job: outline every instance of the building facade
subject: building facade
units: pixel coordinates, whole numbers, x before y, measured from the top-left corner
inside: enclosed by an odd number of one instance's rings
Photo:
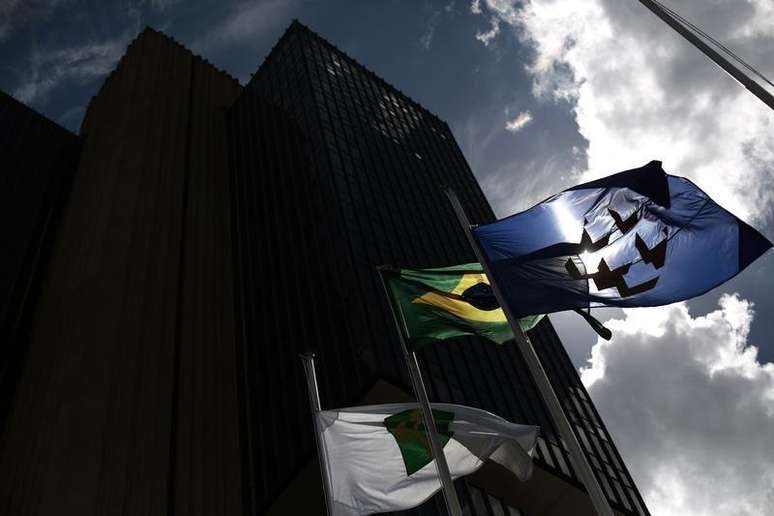
[[[475,257],[440,186],[453,187],[473,223],[491,222],[495,217],[447,124],[297,21],[286,32],[247,85],[239,101],[229,110],[229,137],[238,201],[237,232],[239,288],[246,291],[241,306],[243,349],[253,342],[283,342],[282,347],[259,346],[245,356],[245,388],[256,412],[251,421],[254,456],[264,458],[253,464],[256,507],[267,507],[296,472],[292,466],[279,466],[271,454],[294,447],[302,457],[314,454],[311,432],[302,439],[286,430],[308,419],[304,383],[296,354],[309,349],[317,351],[323,407],[345,406],[366,399],[368,391],[379,379],[410,393],[397,336],[375,267],[384,264],[431,268],[475,261]],[[503,347],[472,337],[425,348],[418,354],[432,400],[465,404],[483,408],[513,421],[540,425],[544,434],[536,453],[536,463],[545,471],[571,485],[580,487],[568,456],[523,361],[512,345]],[[531,332],[532,340],[613,507],[632,514],[648,513],[602,422],[548,319]],[[286,160],[303,159],[289,176],[265,163],[266,150],[257,151],[256,142],[269,140],[243,128],[247,118],[261,125],[261,114],[249,115],[249,99],[259,99],[285,111],[294,124],[292,145],[285,147]],[[296,390],[278,395],[271,388],[290,376]],[[273,425],[259,424],[266,407],[287,419],[274,419]],[[512,507],[527,505],[545,515],[548,506],[512,499]],[[266,249],[266,242],[280,243],[277,252]],[[258,183],[254,181],[279,181],[281,185]],[[262,205],[265,211],[255,212],[253,204]],[[577,506],[575,515],[591,509]],[[277,270],[277,275],[261,274],[266,270]],[[277,141],[268,147],[282,149]]]
[[[20,360],[0,449],[0,513],[27,515],[61,514],[324,514],[305,383],[298,353],[316,351],[323,408],[407,399],[410,385],[376,267],[383,264],[428,267],[474,262],[474,256],[440,186],[452,186],[474,224],[492,221],[495,217],[447,124],[300,23],[294,21],[246,87],[158,32],[148,29],[138,36],[88,107],[78,142],[81,150],[63,213],[47,262],[36,269],[44,279],[35,300],[28,341]],[[592,508],[517,349],[470,337],[442,343],[421,350],[420,361],[431,400],[481,407],[515,422],[541,425],[534,479],[519,485],[489,466],[455,483],[464,506],[473,514],[592,514]],[[612,506],[622,514],[649,514],[622,460],[548,319],[530,333],[542,361]],[[410,514],[445,514],[441,496],[437,496]]]
[[[0,513],[17,516],[123,514],[144,515],[241,514],[241,480],[232,293],[229,189],[224,114],[242,90],[238,82],[157,31],[146,30],[136,38],[90,103],[80,130],[81,151],[71,188],[47,265],[14,398],[3,433],[0,454]]]
[[[16,390],[16,384],[27,346],[35,301],[40,291],[42,280],[41,272],[45,270],[53,239],[76,167],[81,145],[76,135],[60,127],[4,93],[0,92],[0,186],[0,232],[3,236],[0,246],[0,428],[2,428]]]

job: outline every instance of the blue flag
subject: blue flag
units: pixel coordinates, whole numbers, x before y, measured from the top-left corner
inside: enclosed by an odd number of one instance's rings
[[[630,307],[664,305],[700,295],[731,278],[769,249],[773,245],[757,231],[721,207],[688,179],[665,174],[659,161],[653,161],[643,167],[626,171],[566,190],[525,211],[493,223],[474,228],[473,233],[507,304],[515,317],[600,306]]]

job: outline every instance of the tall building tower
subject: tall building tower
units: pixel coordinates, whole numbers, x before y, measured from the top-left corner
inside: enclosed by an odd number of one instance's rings
[[[3,425],[16,389],[16,384],[27,345],[35,302],[42,283],[42,272],[46,267],[50,249],[78,160],[80,145],[78,137],[0,91],[0,190],[0,299],[0,430]]]
[[[242,514],[231,259],[229,184],[225,138],[225,110],[242,91],[237,81],[162,34],[147,29],[137,37],[89,105],[80,133],[81,151],[69,195],[43,277],[24,356],[0,445],[0,514],[17,516],[78,515],[138,515]],[[50,138],[39,143],[41,150],[53,146]],[[2,166],[3,173],[14,174],[16,170]]]
[[[382,264],[429,267],[476,261],[441,187],[448,184],[457,192],[473,224],[492,221],[495,217],[447,124],[300,23],[294,21],[229,111],[228,121],[231,164],[235,179],[239,312],[244,368],[243,390],[247,401],[247,441],[252,451],[251,482],[254,508],[262,512],[278,498],[293,501],[303,499],[286,487],[314,450],[305,389],[297,354],[305,350],[317,351],[323,408],[373,401],[396,401],[411,390],[395,330],[375,267]],[[534,480],[518,487],[493,488],[500,480],[493,470],[457,483],[461,498],[482,514],[498,514],[500,510],[478,504],[475,485],[499,498],[498,502],[530,514],[591,514],[591,508],[546,409],[515,346],[499,346],[473,337],[427,347],[418,354],[432,400],[481,407],[516,422],[538,424],[544,432],[535,456],[539,468]],[[622,514],[648,513],[603,424],[549,321],[545,320],[530,335],[610,501]],[[439,496],[431,513],[444,510]]]
[[[24,303],[10,282],[1,284],[0,299],[23,326],[12,352],[2,347],[0,378],[10,401],[0,436],[0,515],[238,515],[325,514],[308,403],[298,352],[316,350],[323,407],[410,400],[409,382],[376,268],[383,264],[428,267],[472,262],[475,258],[439,186],[454,187],[473,223],[495,219],[447,124],[298,22],[293,22],[246,87],[161,33],[146,28],[133,43],[89,106],[78,138],[57,128],[40,132],[49,147],[62,149],[62,177],[50,174],[20,193],[44,207],[29,206],[29,217],[62,212],[57,225],[21,227],[19,236],[42,256],[26,270],[16,258],[14,274],[26,282]],[[432,400],[481,407],[515,422],[541,425],[534,477],[518,484],[491,465],[455,483],[462,502],[471,516],[593,514],[590,502],[516,348],[471,337],[437,344],[420,351],[420,362]],[[621,515],[647,515],[647,509],[548,319],[530,336],[610,502]],[[22,119],[46,126],[9,98],[0,97],[1,128]],[[440,495],[409,514],[445,515]],[[0,146],[19,148],[19,135],[0,131]],[[16,162],[46,161],[21,150],[12,155]]]

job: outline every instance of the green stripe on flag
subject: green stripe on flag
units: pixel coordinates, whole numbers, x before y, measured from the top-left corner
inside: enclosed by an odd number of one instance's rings
[[[429,269],[403,269],[383,272],[394,305],[402,314],[406,326],[407,336],[414,347],[424,344],[429,339],[445,339],[457,336],[475,334],[500,343],[513,339],[513,334],[502,309],[498,306],[490,287],[488,279],[478,262],[449,267]],[[543,314],[522,318],[519,323],[523,331],[531,329],[542,319]]]
[[[403,411],[385,418],[384,423],[386,428],[395,438],[401,453],[408,477],[421,469],[433,459],[430,443],[428,439],[422,415],[419,409],[412,409]],[[432,409],[431,413],[435,423],[441,448],[445,446],[454,434],[448,429],[454,417],[453,412]]]

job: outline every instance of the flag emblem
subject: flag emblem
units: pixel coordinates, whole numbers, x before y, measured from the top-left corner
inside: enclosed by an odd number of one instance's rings
[[[385,426],[395,439],[401,452],[408,477],[432,461],[432,451],[428,440],[422,415],[419,409],[409,409],[387,417],[384,421]],[[450,425],[454,418],[454,413],[440,410],[431,410],[439,438],[439,443],[443,449],[453,435],[450,429]]]
[[[771,248],[772,244],[760,233],[721,207],[688,179],[666,174],[657,160],[642,167],[622,172],[563,191],[525,211],[495,222],[474,228],[472,232],[509,309],[515,317],[602,306],[632,307],[664,305],[698,296],[730,279]]]
[[[638,202],[626,218],[608,206],[593,220],[593,225],[610,227],[608,231],[601,237],[594,241],[590,235],[588,217],[584,217],[584,227],[579,248],[580,252],[578,256],[569,256],[564,266],[573,280],[592,280],[598,291],[615,288],[622,298],[645,292],[655,287],[660,277],[656,276],[633,285],[627,284],[626,277],[632,265],[638,262],[649,264],[656,270],[664,266],[667,254],[667,246],[669,238],[669,229],[657,221],[642,221],[643,204]],[[609,245],[611,237],[614,239],[628,236],[633,231],[634,237],[634,245],[627,248],[633,255],[629,257],[629,261],[611,269],[603,256],[597,256],[601,250]],[[640,235],[638,229],[642,225],[643,233],[655,242],[650,246]]]
[[[381,271],[388,289],[390,300],[404,323],[409,345],[415,348],[433,339],[441,340],[462,335],[479,335],[500,344],[514,338],[510,325],[492,290],[487,277],[479,262],[442,268],[385,270]],[[534,327],[541,320],[542,315],[525,318],[519,321],[522,330],[526,331]]]
[[[462,275],[457,283],[451,291],[444,293],[429,291],[418,297],[412,302],[417,303],[423,303],[443,309],[465,320],[484,322],[507,323],[506,317],[496,300],[489,284],[488,278],[482,273],[468,273]]]
[[[331,504],[331,516],[360,516],[405,510],[420,505],[442,487],[424,434],[423,421],[416,403],[381,404],[315,412],[316,428],[321,435],[321,460],[327,474]],[[500,465],[522,481],[529,479],[533,469],[531,456],[537,439],[538,426],[514,424],[483,410],[453,404],[432,404],[431,408],[435,423],[440,433],[442,448],[452,478],[456,479],[475,472],[488,460]]]

